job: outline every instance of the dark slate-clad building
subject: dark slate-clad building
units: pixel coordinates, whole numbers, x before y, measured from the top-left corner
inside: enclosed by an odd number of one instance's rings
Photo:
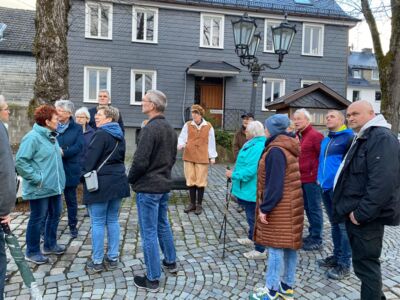
[[[70,97],[77,105],[94,106],[97,101],[96,97],[99,89],[110,89],[113,104],[121,109],[125,125],[131,128],[138,128],[145,117],[141,112],[141,98],[146,90],[155,88],[165,92],[169,100],[166,116],[175,128],[182,128],[188,108],[194,103],[199,103],[206,108],[207,114],[228,129],[232,115],[249,110],[251,90],[251,77],[246,67],[241,66],[235,53],[231,21],[239,18],[246,12],[257,20],[257,31],[261,32],[263,39],[257,55],[261,63],[277,64],[277,56],[273,52],[271,26],[279,25],[287,12],[289,22],[296,25],[297,31],[290,53],[285,56],[281,69],[264,71],[259,82],[256,103],[256,118],[261,119],[270,113],[266,107],[272,101],[305,85],[322,82],[341,95],[346,95],[348,40],[348,30],[359,21],[349,16],[332,0],[292,0],[254,1],[210,0],[114,1],[85,1],[73,0],[70,13],[69,48],[70,80]]]

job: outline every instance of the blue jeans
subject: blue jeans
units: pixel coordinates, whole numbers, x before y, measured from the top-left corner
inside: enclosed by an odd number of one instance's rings
[[[333,255],[339,265],[349,268],[351,264],[351,248],[346,229],[345,223],[341,223],[337,224],[332,222],[333,206],[333,190],[328,190],[322,192],[322,197],[324,204],[331,226],[331,232],[334,249],[333,250]]]
[[[242,200],[238,198],[238,204],[244,208],[248,225],[249,225],[248,236],[249,240],[253,240],[254,227],[255,223],[255,218],[256,202],[253,202]],[[265,251],[265,247],[261,245],[254,243],[256,251],[263,252]]]
[[[321,190],[319,186],[315,183],[306,183],[302,185],[303,194],[304,202],[304,207],[307,217],[309,224],[309,235],[311,242],[321,244],[322,242],[323,220],[323,216],[321,194]]]
[[[68,215],[68,226],[71,228],[75,228],[77,224],[77,212],[78,208],[77,201],[76,186],[72,187],[65,187],[64,192],[64,196],[67,207]]]
[[[7,258],[5,248],[5,240],[3,231],[1,227],[0,228],[0,300],[3,300],[4,294],[5,279],[6,275],[7,265]]]
[[[104,254],[104,241],[105,229],[107,226],[107,244],[108,246],[107,255],[110,260],[117,260],[119,256],[120,228],[118,216],[119,216],[119,210],[121,202],[121,199],[114,199],[107,202],[94,203],[88,204],[88,209],[90,217],[92,230],[92,261],[96,264],[100,264],[103,262]]]
[[[172,263],[176,261],[176,252],[174,244],[172,231],[169,222],[167,213],[168,207],[168,201],[169,197],[168,193],[160,194],[138,193],[137,192],[136,199],[141,238],[142,238],[142,245],[147,272],[147,278],[152,281],[160,279],[161,271],[159,245],[167,263]]]
[[[268,250],[268,257],[266,279],[266,287],[271,290],[278,291],[280,282],[284,283],[293,288],[295,282],[295,278],[297,261],[297,251],[292,249],[273,248],[269,247]],[[284,267],[284,272],[281,280],[282,266]]]
[[[40,235],[43,224],[44,224],[44,248],[51,250],[57,245],[57,230],[62,210],[62,204],[61,195],[57,195],[53,196],[34,200],[29,200],[30,210],[31,210],[26,232],[26,255],[30,257],[41,253],[40,246]]]

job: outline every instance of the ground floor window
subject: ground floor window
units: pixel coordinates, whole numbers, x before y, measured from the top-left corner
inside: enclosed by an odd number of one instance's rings
[[[94,103],[98,103],[97,97],[100,90],[108,90],[111,96],[111,68],[106,67],[84,66],[84,102]]]
[[[131,69],[131,98],[130,103],[133,105],[140,105],[143,97],[147,91],[152,89],[156,89],[156,71],[150,70],[141,70]]]

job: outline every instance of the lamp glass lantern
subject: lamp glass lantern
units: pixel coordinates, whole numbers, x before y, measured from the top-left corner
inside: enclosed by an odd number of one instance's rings
[[[250,18],[246,14],[236,21],[232,21],[233,32],[234,36],[235,50],[238,56],[242,57],[246,56],[248,51],[249,45],[257,27],[256,23],[254,19]]]
[[[272,29],[272,33],[274,48],[276,54],[284,55],[288,54],[290,48],[296,33],[295,25],[292,25],[288,24],[286,20],[283,22],[278,26],[273,26]]]
[[[256,33],[258,34],[254,34],[249,44],[247,53],[246,58],[249,59],[255,59],[257,52],[261,39],[261,33]]]

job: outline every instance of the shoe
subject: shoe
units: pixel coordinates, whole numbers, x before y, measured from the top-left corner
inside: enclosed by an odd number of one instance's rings
[[[184,210],[185,213],[188,213],[196,210],[196,205],[192,203],[190,203]]]
[[[252,300],[274,300],[279,299],[279,293],[272,291],[265,287],[257,289],[255,292],[254,292],[250,294],[249,299]]]
[[[337,262],[334,256],[329,256],[327,257],[322,259],[318,259],[317,262],[318,266],[322,268],[333,268],[337,266]]]
[[[170,263],[168,263],[164,260],[166,259],[163,259],[162,264],[164,268],[164,270],[168,271],[170,273],[177,273],[178,271],[177,263],[176,262]]]
[[[153,292],[157,292],[159,289],[159,281],[157,280],[152,281],[148,280],[146,276],[134,276],[134,283],[137,288],[141,289],[145,289],[146,291]]]
[[[108,271],[109,270],[114,270],[118,268],[119,263],[118,259],[114,260],[109,259],[111,258],[105,257],[104,262],[105,260],[105,265]]]
[[[281,282],[279,286],[279,290],[278,292],[279,296],[285,300],[293,300],[294,298],[294,293],[293,289],[289,286],[282,282]]]
[[[267,255],[266,252],[261,252],[254,250],[247,252],[243,254],[247,259],[255,259],[253,260],[260,259],[266,259]]]
[[[96,264],[91,260],[87,262],[86,267],[86,271],[91,275],[100,272],[104,271],[104,267],[102,263],[98,264]]]
[[[254,243],[251,239],[247,238],[243,238],[241,239],[237,239],[237,242],[242,245],[249,246],[254,244]]]
[[[244,208],[242,206],[238,205],[238,207],[236,209],[237,212],[240,213],[244,211]]]
[[[52,254],[60,255],[62,254],[66,251],[66,247],[64,246],[59,245],[55,244],[57,245],[51,249],[47,249],[43,247],[43,254],[47,255]]]
[[[35,254],[37,255],[27,256],[26,254],[25,259],[25,260],[36,264],[39,265],[44,264],[49,262],[49,258],[41,254]]]
[[[75,227],[70,227],[70,235],[72,239],[77,238],[78,236],[78,229]]]
[[[337,280],[341,280],[349,276],[350,276],[350,268],[342,266],[343,265],[338,265],[332,269],[328,270],[326,273],[327,277],[331,279]]]
[[[310,240],[310,242],[303,244],[303,250],[306,251],[313,251],[322,250],[322,243],[312,242]]]
[[[199,215],[203,212],[202,205],[197,205],[195,210],[195,214],[198,215]]]

